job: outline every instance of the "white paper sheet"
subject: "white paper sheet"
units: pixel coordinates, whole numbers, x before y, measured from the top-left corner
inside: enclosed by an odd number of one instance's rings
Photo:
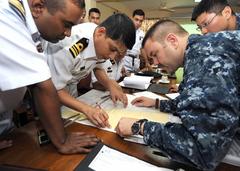
[[[154,78],[152,77],[144,76],[132,75],[128,77],[125,77],[123,81],[119,83],[120,86],[132,88],[143,90],[145,90],[149,87],[150,83],[150,81]]]
[[[134,157],[128,155],[119,151],[115,150],[104,145],[90,164],[89,167],[90,168],[96,171],[135,171],[133,170],[142,171],[173,171],[170,169],[164,168],[155,166],[151,164],[138,159]]]

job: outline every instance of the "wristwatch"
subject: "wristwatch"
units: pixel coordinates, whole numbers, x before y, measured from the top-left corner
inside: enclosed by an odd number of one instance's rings
[[[141,119],[133,123],[132,128],[131,126],[131,130],[134,136],[135,135],[136,135],[140,133],[142,124],[146,122],[147,121],[149,120],[146,119]]]

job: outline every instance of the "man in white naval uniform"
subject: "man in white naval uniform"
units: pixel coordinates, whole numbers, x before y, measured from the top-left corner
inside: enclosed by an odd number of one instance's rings
[[[137,9],[133,12],[132,19],[133,20],[136,30],[136,38],[135,43],[132,49],[127,51],[127,53],[123,60],[124,60],[124,66],[126,71],[129,72],[134,72],[139,70],[140,64],[140,60],[139,56],[141,52],[141,44],[145,34],[144,33],[140,28],[145,18],[145,14],[143,10],[139,9]]]
[[[84,0],[46,0],[42,1],[36,0],[0,0],[0,45],[1,43],[0,53],[0,134],[7,133],[12,126],[12,115],[11,111],[19,104],[23,97],[27,86],[31,86],[33,93],[37,112],[46,131],[52,142],[60,153],[65,154],[83,152],[85,153],[91,151],[85,146],[94,145],[100,140],[94,136],[78,132],[72,133],[67,133],[64,129],[63,123],[60,114],[59,102],[55,87],[52,83],[51,78],[50,71],[46,61],[46,58],[42,52],[41,40],[40,36],[46,40],[52,42],[57,42],[65,37],[70,35],[72,25],[79,19],[85,6]],[[0,140],[0,150],[12,146],[12,140]]]
[[[73,27],[71,37],[66,38],[57,44],[48,44],[46,52],[48,56],[48,63],[51,71],[53,82],[58,91],[58,94],[60,98],[60,102],[64,105],[85,114],[92,123],[100,127],[104,127],[109,126],[107,113],[98,107],[93,107],[84,103],[76,99],[77,95],[77,86],[78,82],[94,70],[96,76],[99,82],[108,90],[114,103],[119,100],[126,106],[127,104],[127,98],[118,84],[114,80],[110,80],[106,74],[102,66],[106,59],[113,59],[118,55],[125,55],[127,48],[132,48],[135,42],[135,32],[134,25],[130,18],[123,14],[116,14],[109,17],[98,26],[93,23],[84,23]]]

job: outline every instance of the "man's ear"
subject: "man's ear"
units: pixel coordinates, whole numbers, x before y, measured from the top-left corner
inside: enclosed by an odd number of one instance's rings
[[[221,14],[222,12],[222,16],[223,16],[227,19],[229,19],[232,15],[232,10],[230,6],[227,6],[222,10]]]
[[[96,35],[99,36],[106,35],[106,28],[104,27],[97,27],[96,31]]]
[[[46,7],[45,4],[45,0],[34,0],[30,1],[30,7],[32,14],[33,18],[35,18],[35,19],[42,15],[43,12]]]
[[[168,33],[165,39],[166,42],[171,45],[176,49],[177,49],[179,44],[178,39],[176,35],[172,33]]]

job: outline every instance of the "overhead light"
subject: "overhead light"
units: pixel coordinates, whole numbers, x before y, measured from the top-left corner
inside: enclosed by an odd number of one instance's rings
[[[201,0],[193,0],[196,2],[201,2]]]

